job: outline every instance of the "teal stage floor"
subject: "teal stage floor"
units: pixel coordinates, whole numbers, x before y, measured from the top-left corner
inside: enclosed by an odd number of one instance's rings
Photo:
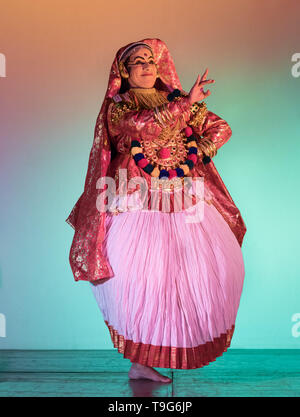
[[[173,378],[173,382],[169,384],[159,383],[146,380],[128,380],[128,371],[132,363],[115,350],[0,350],[0,397],[139,397],[300,397],[300,350],[289,350],[230,349],[209,365],[195,370],[175,370],[159,368],[155,368],[160,372]]]

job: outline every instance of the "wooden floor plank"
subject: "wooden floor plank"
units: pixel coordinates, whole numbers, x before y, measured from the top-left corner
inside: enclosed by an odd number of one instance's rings
[[[259,350],[230,349],[208,365],[198,369],[186,370],[155,368],[169,377],[173,376],[173,384],[157,383],[145,380],[133,381],[128,379],[128,371],[132,363],[123,357],[117,350],[83,350],[69,351],[33,350],[29,351],[13,350],[0,350],[0,396],[83,396],[112,397],[119,396],[130,397],[139,396],[160,397],[167,396],[226,397],[230,396],[237,397],[300,397],[300,350],[280,349]]]
[[[87,373],[81,372],[77,373],[64,373],[52,372],[48,373],[40,372],[32,372],[20,373],[16,372],[4,373],[0,373],[0,397],[140,397],[168,397],[172,395],[172,388],[171,384],[156,383],[151,381],[140,381],[129,380],[127,374],[122,372],[104,373],[91,372]],[[166,372],[167,375],[171,377],[171,372]]]

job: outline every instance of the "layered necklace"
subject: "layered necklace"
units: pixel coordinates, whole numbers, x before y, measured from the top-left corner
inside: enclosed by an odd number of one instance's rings
[[[169,122],[162,131],[157,139],[150,141],[139,138],[132,138],[130,151],[137,165],[153,177],[171,179],[175,177],[179,177],[190,176],[190,171],[196,163],[198,150],[196,138],[193,134],[192,128],[188,125],[182,132],[178,128],[178,123],[171,126]],[[167,110],[164,105],[172,101],[181,94],[180,90],[176,89],[166,97],[165,95],[154,88],[130,88],[129,93],[134,99],[138,107],[144,109],[155,109],[158,120],[162,121],[166,118],[170,120]],[[160,106],[165,111],[159,112],[157,106]]]

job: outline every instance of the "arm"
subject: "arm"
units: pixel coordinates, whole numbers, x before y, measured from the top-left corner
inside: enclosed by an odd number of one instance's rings
[[[152,140],[152,138],[157,138],[163,129],[178,122],[181,129],[185,127],[187,121],[191,118],[190,105],[188,97],[180,97],[179,99],[159,106],[153,109],[133,110],[129,106],[111,101],[108,108],[108,127],[113,137],[122,133],[132,137],[138,138],[142,136],[145,140]]]
[[[212,112],[207,110],[206,104],[203,102],[198,105],[198,110],[191,119],[189,123],[193,128],[194,132],[200,136],[199,142],[200,148],[205,154],[211,157],[211,158],[215,156],[219,148],[225,144],[228,141],[232,134],[232,130],[226,121]]]
[[[217,149],[224,145],[230,138],[232,134],[232,130],[226,121],[212,112],[208,111],[203,124],[199,132],[200,135],[209,140],[213,142]]]

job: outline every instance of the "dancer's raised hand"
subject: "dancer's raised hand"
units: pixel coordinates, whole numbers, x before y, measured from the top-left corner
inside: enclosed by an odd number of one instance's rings
[[[210,90],[204,91],[202,87],[206,84],[210,84],[215,82],[215,80],[208,80],[206,79],[208,72],[208,68],[207,68],[203,75],[200,78],[200,73],[198,76],[195,83],[191,89],[189,93],[189,100],[191,104],[198,102],[203,100],[210,95]]]

